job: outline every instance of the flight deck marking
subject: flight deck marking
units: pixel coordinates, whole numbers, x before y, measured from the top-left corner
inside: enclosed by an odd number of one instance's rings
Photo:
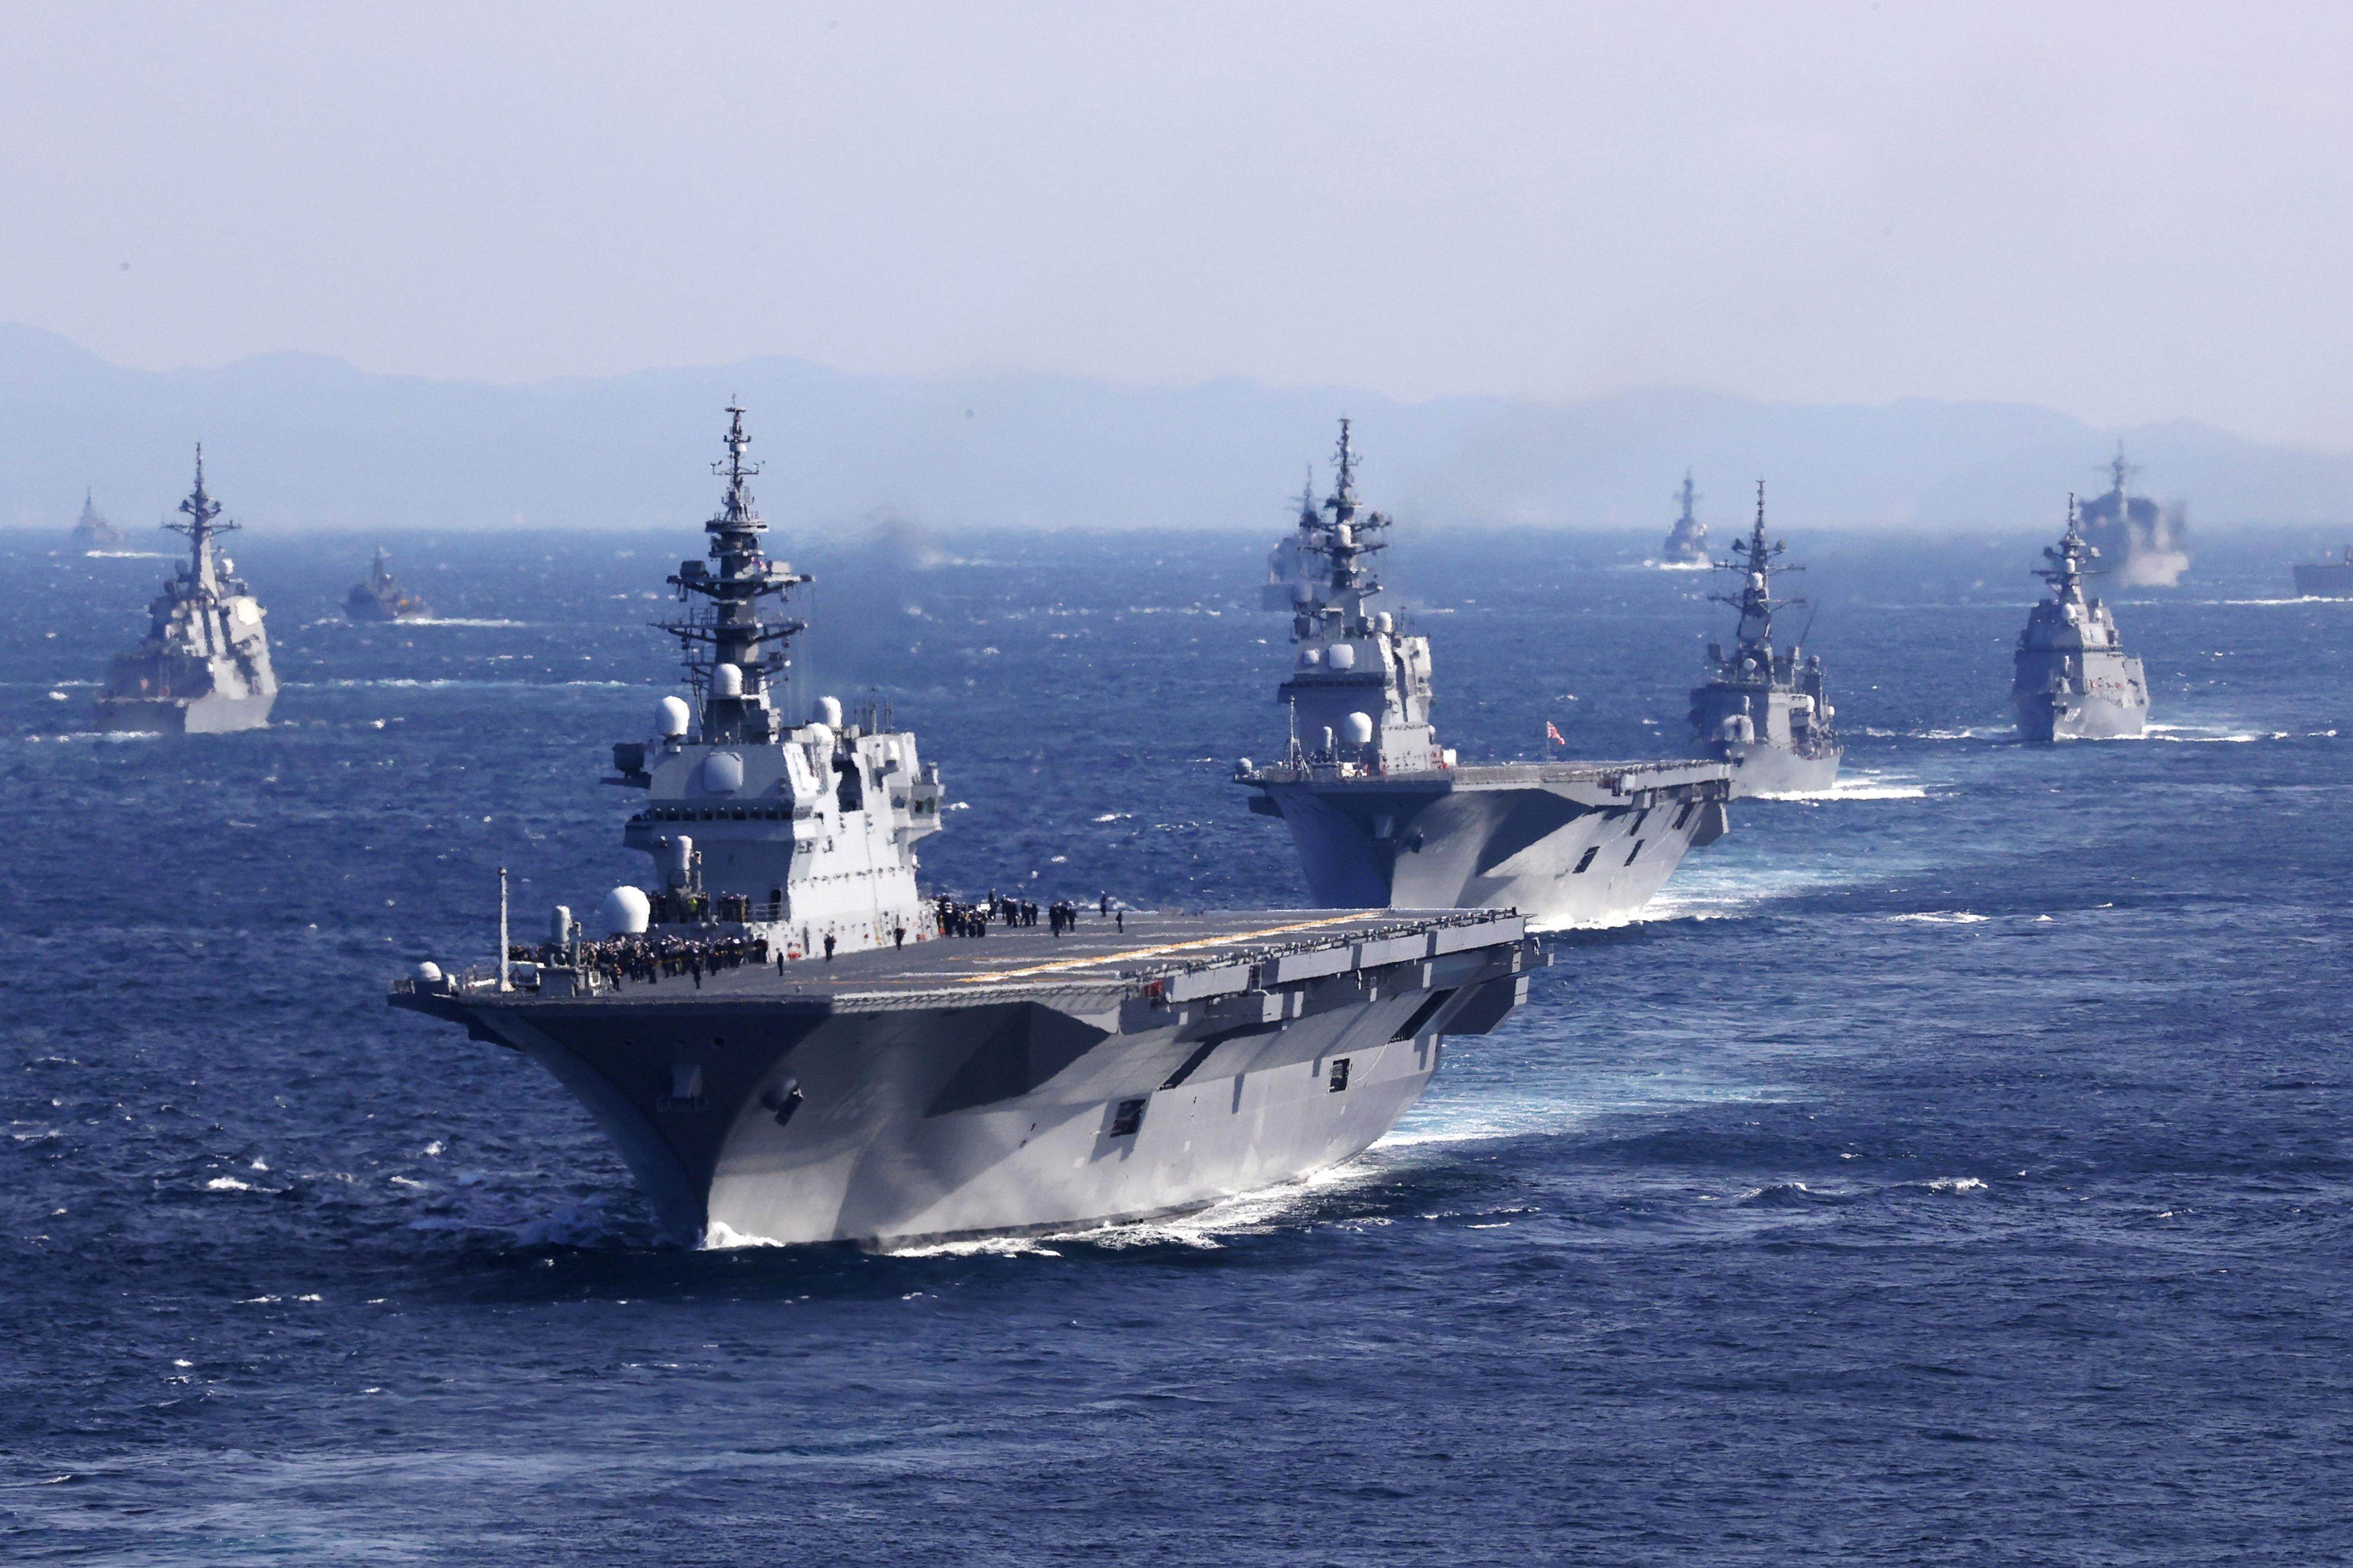
[[[1360,914],[1348,914],[1246,931],[1229,933],[1186,942],[1161,944],[985,974],[958,976],[959,984],[969,984],[997,982],[1206,948],[1225,947],[1259,939],[1322,928],[1361,920]]]

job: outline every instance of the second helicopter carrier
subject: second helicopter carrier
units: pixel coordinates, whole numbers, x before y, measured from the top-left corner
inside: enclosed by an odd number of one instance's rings
[[[1390,520],[1360,505],[1354,485],[1356,456],[1343,419],[1334,491],[1320,509],[1303,505],[1294,534],[1277,553],[1267,593],[1285,592],[1293,616],[1294,668],[1278,693],[1292,717],[1283,760],[1262,767],[1244,758],[1236,780],[1254,791],[1250,809],[1283,819],[1294,838],[1310,893],[1321,905],[1515,910],[1545,929],[1615,923],[1638,915],[1692,847],[1711,843],[1726,830],[1730,770],[1719,762],[1463,763],[1434,740],[1430,644],[1369,605],[1381,588],[1370,563]],[[1286,580],[1284,562],[1305,563]]]
[[[963,1236],[1057,1232],[1186,1211],[1337,1163],[1378,1140],[1430,1081],[1446,1036],[1486,1033],[1517,1005],[1542,955],[1515,915],[1356,910],[1148,916],[1010,928],[923,896],[914,846],[941,826],[942,784],[911,734],[821,699],[808,722],[786,717],[787,590],[809,580],[764,553],[740,408],[731,408],[723,506],[707,523],[708,559],[683,562],[669,582],[701,608],[668,624],[687,650],[689,692],[660,703],[653,737],[616,746],[614,782],[644,793],[624,838],[652,859],[652,884],[615,889],[603,901],[601,936],[557,908],[541,942],[509,943],[502,904],[499,965],[460,975],[427,963],[390,999],[536,1060],[583,1102],[613,1141],[670,1236],[683,1244],[851,1242],[888,1248]]]

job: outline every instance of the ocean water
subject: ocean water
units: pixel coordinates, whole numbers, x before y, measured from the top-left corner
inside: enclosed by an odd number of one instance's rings
[[[164,563],[0,542],[0,764],[17,824],[0,876],[5,1138],[0,1141],[0,1561],[313,1563],[2309,1563],[2353,1558],[2353,1167],[2347,1029],[2353,605],[2281,602],[2295,541],[2216,537],[2179,589],[2124,595],[2118,618],[2148,668],[2159,727],[2145,741],[2029,750],[2008,736],[2007,658],[2039,539],[1802,542],[1850,766],[1831,797],[1737,805],[1732,835],[1690,860],[1641,925],[1556,941],[1528,1006],[1494,1036],[1455,1042],[1444,1074],[1392,1137],[1342,1170],[1171,1224],[883,1258],[842,1251],[663,1251],[619,1164],[570,1100],[522,1061],[384,1005],[385,983],[417,957],[487,958],[502,863],[525,921],[636,874],[617,839],[627,802],[595,783],[611,741],[638,735],[672,674],[659,576],[701,542],[691,526],[621,538],[388,536],[396,569],[447,620],[355,628],[335,612],[375,541],[252,539],[238,554],[269,605],[284,692],[269,731],[227,738],[98,739],[88,709],[110,650],[132,639]],[[1296,902],[1289,844],[1225,782],[1235,756],[1279,750],[1284,625],[1252,607],[1266,537],[796,541],[815,571],[800,691],[892,701],[958,803],[923,855],[934,883],[1194,908]],[[1405,539],[1387,564],[1434,646],[1443,735],[1467,756],[1533,754],[1548,718],[1588,756],[1669,753],[1710,615],[1704,577],[1639,565],[1651,540],[1526,533]]]

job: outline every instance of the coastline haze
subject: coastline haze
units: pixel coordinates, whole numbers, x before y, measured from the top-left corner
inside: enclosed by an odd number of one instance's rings
[[[1464,21],[1408,7],[1189,8],[1181,14],[915,7],[871,13],[409,8],[396,18],[259,5],[19,10],[0,20],[0,126],[18,155],[0,165],[15,238],[0,247],[0,315],[60,333],[118,363],[155,370],[300,350],[393,374],[519,384],[786,354],[870,376],[1052,375],[1155,387],[1245,376],[1282,389],[1349,385],[1403,401],[1480,395],[1566,405],[1665,386],[1793,404],[1884,404],[1905,398],[2042,405],[2102,430],[2189,419],[2274,445],[2353,448],[2353,328],[2336,282],[2349,263],[2346,18],[2321,8],[2176,16],[2123,8],[1821,6],[1788,11],[1495,8]]]

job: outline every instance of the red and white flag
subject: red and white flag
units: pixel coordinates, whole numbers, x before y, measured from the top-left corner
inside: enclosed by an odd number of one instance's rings
[[[1546,726],[1547,742],[1566,745],[1566,740],[1554,722],[1548,720]]]

